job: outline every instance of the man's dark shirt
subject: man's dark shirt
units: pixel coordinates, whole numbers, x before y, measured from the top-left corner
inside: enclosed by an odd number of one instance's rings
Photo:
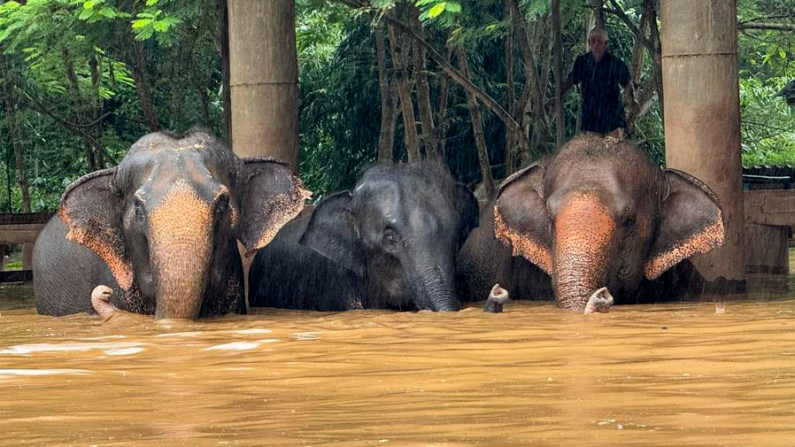
[[[629,71],[624,63],[619,59],[606,52],[598,63],[594,60],[593,53],[589,52],[576,58],[572,73],[572,83],[582,85],[581,102],[582,130],[606,134],[619,127],[625,127],[625,116],[620,94],[619,86],[626,86],[630,81]]]

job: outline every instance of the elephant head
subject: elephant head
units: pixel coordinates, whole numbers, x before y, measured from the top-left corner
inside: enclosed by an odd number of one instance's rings
[[[331,196],[318,205],[300,241],[325,257],[355,273],[367,287],[368,308],[424,309],[438,311],[457,311],[460,306],[455,294],[455,256],[472,228],[478,225],[478,205],[473,195],[465,186],[455,183],[447,172],[435,165],[414,165],[377,166],[368,170],[357,183],[354,189]]]
[[[155,314],[157,318],[188,318],[246,310],[242,295],[240,258],[237,247],[238,239],[250,253],[267,244],[284,224],[300,212],[308,193],[286,164],[272,159],[239,159],[225,146],[203,131],[193,130],[182,136],[165,133],[153,133],[139,139],[117,167],[89,174],[73,183],[64,194],[58,214],[69,230],[67,239],[86,246],[103,259],[124,293],[124,308],[140,313]]]
[[[543,162],[529,166],[508,178],[501,187],[495,203],[495,236],[505,244],[511,246],[514,254],[523,256],[551,276],[556,299],[562,308],[582,311],[590,295],[596,290],[605,286],[618,297],[637,289],[643,278],[654,279],[679,262],[693,255],[707,252],[723,243],[724,229],[721,210],[716,195],[701,181],[683,172],[671,169],[663,170],[651,163],[647,156],[630,143],[591,135],[574,137],[558,154]]]

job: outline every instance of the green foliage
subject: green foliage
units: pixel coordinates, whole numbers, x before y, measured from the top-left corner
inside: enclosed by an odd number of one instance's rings
[[[783,87],[789,79],[781,78],[768,79],[766,81],[753,77],[746,79],[741,79],[740,100],[742,119],[742,138],[743,162],[744,166],[767,165],[795,165],[795,109],[788,107],[782,99],[776,95]]]
[[[84,135],[88,134],[109,166],[122,159],[132,142],[149,131],[144,122],[133,72],[136,59],[133,42],[140,41],[145,55],[143,71],[147,77],[151,98],[161,126],[176,131],[183,131],[199,123],[220,132],[223,113],[222,109],[217,0],[172,1],[166,0],[131,1],[127,0],[30,0],[23,4],[11,2],[0,3],[0,49],[10,61],[10,80],[15,86],[18,131],[24,152],[33,210],[55,209],[66,185],[90,170],[86,156]],[[13,154],[6,126],[5,111],[0,100],[0,211],[20,211],[22,206]],[[90,66],[95,62],[98,76],[95,84]],[[67,66],[74,70],[74,83],[67,75]]]
[[[324,22],[333,29],[323,35],[329,37],[321,43],[316,41],[310,46],[299,46],[300,96],[300,139],[302,153],[301,174],[307,186],[315,192],[314,198],[318,200],[329,193],[352,187],[360,170],[375,161],[380,122],[380,104],[377,72],[375,65],[374,43],[369,20],[365,17],[355,19],[341,18],[338,22]],[[317,18],[313,13],[298,11],[299,30],[305,20],[313,20]],[[316,56],[316,60],[300,57],[303,55]]]
[[[108,165],[122,158],[132,142],[149,131],[142,115],[136,76],[147,77],[153,107],[161,127],[180,132],[198,123],[220,133],[223,114],[218,0],[29,0],[0,2],[0,50],[9,60],[10,74],[0,83],[13,82],[16,94],[16,120],[26,159],[33,210],[54,209],[66,185],[89,170],[82,129],[93,129],[89,124],[97,117],[100,123],[95,137]],[[411,1],[419,10],[426,40],[443,54],[447,45],[464,45],[474,82],[505,107],[509,94],[505,70],[505,38],[510,28],[502,0],[370,0],[370,7],[355,11],[335,0],[296,0],[296,32],[299,59],[301,175],[317,197],[352,186],[359,171],[375,161],[380,123],[380,96],[373,30],[377,22],[399,1]],[[745,30],[738,34],[743,150],[744,165],[795,163],[795,111],[775,95],[795,74],[792,33],[770,30]],[[480,176],[463,89],[452,83],[445,136],[447,164],[457,179],[474,182]],[[591,0],[561,0],[564,72],[570,69],[575,57],[586,51],[585,34]],[[22,205],[4,105],[0,102],[0,211],[21,211]],[[795,23],[792,0],[738,0],[738,23],[768,21]],[[664,163],[664,138],[660,108],[656,103],[647,114],[636,121],[635,139],[657,162]],[[542,35],[535,53],[543,57],[549,47],[549,30],[541,25],[550,12],[551,0],[519,0],[519,5],[531,34]],[[607,13],[611,52],[629,62],[636,37],[620,19]],[[505,126],[487,111],[482,119],[492,166],[504,164]],[[517,39],[514,35],[514,99],[522,93],[526,73]],[[565,99],[567,136],[573,136],[580,98],[572,90]],[[429,60],[426,69],[431,85],[431,102],[437,106],[440,83],[444,76],[439,66]],[[617,0],[627,15],[637,23],[642,11],[642,0]],[[404,157],[402,120],[398,119],[395,146],[398,158]],[[145,53],[140,74],[136,74],[136,44]],[[551,75],[542,90],[547,101],[555,90]],[[534,149],[539,157],[551,143],[541,138]],[[647,56],[641,79],[648,80],[653,70]],[[74,79],[67,77],[67,65],[73,67]]]

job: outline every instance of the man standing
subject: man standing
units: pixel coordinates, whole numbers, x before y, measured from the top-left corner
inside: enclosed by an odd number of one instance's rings
[[[589,33],[588,38],[589,52],[577,58],[571,73],[564,83],[563,93],[567,92],[574,83],[581,86],[581,127],[583,131],[609,135],[619,139],[623,138],[623,130],[626,126],[626,122],[624,110],[620,95],[619,86],[623,87],[625,92],[632,101],[633,89],[630,75],[625,63],[607,51],[608,43],[608,35],[606,30],[599,28],[594,28]]]

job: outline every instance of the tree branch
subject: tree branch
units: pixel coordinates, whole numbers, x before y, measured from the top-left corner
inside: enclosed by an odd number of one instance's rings
[[[772,30],[790,32],[795,32],[795,24],[773,23],[759,23],[757,22],[753,23],[745,22],[737,25],[738,30]]]
[[[397,30],[412,38],[416,43],[426,50],[427,54],[435,61],[444,72],[464,88],[468,90],[494,114],[519,135],[520,143],[530,153],[530,147],[526,137],[522,131],[521,126],[500,104],[449,63],[436,49],[410,29],[407,25],[396,19],[384,14],[383,19],[385,20]]]
[[[621,19],[633,33],[644,45],[652,54],[655,50],[653,44],[641,31],[638,27],[624,12],[615,0],[610,0],[610,3],[613,5],[614,9],[603,8],[604,11],[615,15]]]

